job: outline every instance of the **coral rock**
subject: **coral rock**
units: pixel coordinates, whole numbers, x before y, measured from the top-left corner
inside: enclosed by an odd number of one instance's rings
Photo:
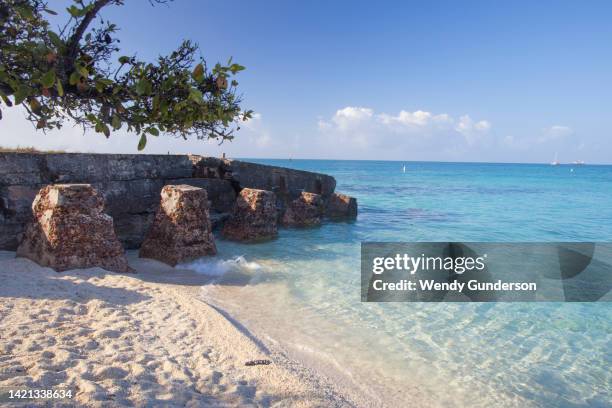
[[[286,211],[282,219],[282,224],[286,226],[301,227],[305,227],[319,225],[321,222],[321,217],[323,213],[323,201],[321,195],[302,191],[301,196],[291,202]]]
[[[47,186],[41,189],[35,198],[32,206],[34,218],[28,225],[21,243],[17,250],[17,256],[28,258],[43,266],[47,266],[59,271],[78,268],[100,267],[111,271],[122,272],[131,272],[123,249],[115,234],[112,217],[104,213],[104,200],[90,184],[58,184]]]
[[[343,218],[356,219],[358,210],[357,204],[357,200],[355,198],[342,194],[335,193],[330,196],[327,203],[326,215],[331,218]]]
[[[240,241],[256,241],[268,239],[276,237],[277,233],[277,220],[276,197],[272,191],[244,188],[237,197],[231,217],[226,222],[222,231],[224,236],[229,239]]]
[[[158,260],[173,266],[180,262],[190,260],[204,256],[216,254],[216,248],[213,237],[209,213],[209,207],[207,193],[204,189],[187,185],[166,185],[161,192],[161,201],[154,220],[153,224],[147,234],[140,250],[139,256]]]

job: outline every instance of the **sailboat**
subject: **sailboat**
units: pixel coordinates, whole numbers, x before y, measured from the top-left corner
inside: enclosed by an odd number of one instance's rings
[[[560,164],[558,160],[558,155],[556,152],[555,156],[555,160],[550,163],[552,166],[558,166]]]
[[[406,174],[406,165],[403,165],[403,170],[402,168],[404,174],[405,172]]]

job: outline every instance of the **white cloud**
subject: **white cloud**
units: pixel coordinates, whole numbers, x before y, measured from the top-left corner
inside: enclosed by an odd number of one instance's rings
[[[471,119],[469,115],[465,115],[456,120],[446,113],[438,114],[434,114],[430,112],[419,110],[413,112],[402,110],[396,115],[385,113],[375,113],[371,108],[357,107],[351,107],[350,106],[338,110],[329,121],[319,120],[319,129],[326,131],[334,129],[341,131],[351,130],[359,126],[377,124],[381,127],[397,131],[414,131],[421,132],[425,130],[454,130],[463,135],[469,135],[477,133],[483,134],[488,132],[491,127],[490,122],[483,120],[475,122]]]
[[[530,161],[549,162],[558,151],[560,160],[586,159],[605,151],[576,137],[574,131],[567,126],[555,125],[533,133],[497,134],[488,120],[467,115],[454,117],[446,113],[435,113],[422,110],[409,111],[403,110],[393,114],[376,111],[370,108],[349,106],[338,110],[326,118],[321,118],[310,127],[300,127],[291,123],[282,128],[268,116],[256,113],[250,121],[242,122],[233,142],[225,142],[219,146],[216,141],[186,140],[165,135],[149,138],[144,154],[189,153],[216,156],[226,153],[228,157],[377,159],[400,160],[421,160]],[[138,136],[123,130],[112,133],[109,139],[94,132],[83,133],[81,128],[67,125],[62,129],[44,133],[35,129],[25,118],[24,112],[19,108],[3,109],[4,118],[0,122],[0,147],[34,146],[39,149],[109,153],[137,153]]]
[[[401,110],[398,115],[394,116],[384,113],[379,114],[378,118],[382,124],[388,125],[399,124],[408,127],[422,128],[433,125],[439,125],[444,126],[452,123],[452,118],[446,114],[441,114],[435,115],[429,112],[419,110],[412,112]]]
[[[397,113],[377,112],[370,108],[348,106],[337,110],[329,119],[318,119],[319,136],[311,141],[320,150],[329,149],[329,141],[333,140],[335,146],[341,146],[337,150],[343,157],[362,158],[383,158],[403,160],[459,160],[468,151],[490,143],[483,137],[491,131],[491,122],[484,120],[473,120],[468,114],[457,118],[445,113],[437,113],[421,110],[410,111],[402,110]]]
[[[469,115],[464,115],[460,117],[455,126],[455,130],[460,133],[465,137],[468,144],[473,144],[477,142],[481,137],[489,132],[491,128],[490,122],[483,120],[475,122]]]
[[[487,120],[474,121],[467,114],[456,119],[446,113],[434,113],[421,110],[412,111],[402,110],[398,114],[377,113],[371,108],[349,106],[338,110],[329,120],[319,120],[319,130],[327,138],[332,137],[340,142],[344,149],[355,148],[364,152],[379,148],[409,149],[422,151],[442,146],[446,150],[457,152],[466,147],[475,143],[490,131],[491,125]]]
[[[357,107],[345,107],[345,108],[338,110],[332,119],[333,123],[341,130],[349,130],[371,119],[373,115],[373,111],[369,108]]]

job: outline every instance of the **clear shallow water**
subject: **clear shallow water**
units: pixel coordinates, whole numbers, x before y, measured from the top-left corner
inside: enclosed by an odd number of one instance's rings
[[[218,240],[219,257],[195,262],[192,268],[219,276],[217,284],[204,288],[206,296],[212,297],[252,327],[256,327],[323,370],[343,372],[355,385],[384,402],[415,402],[420,406],[483,406],[612,407],[612,305],[605,303],[579,304],[548,303],[494,304],[422,304],[418,303],[366,304],[360,302],[359,243],[370,241],[612,241],[612,166],[563,166],[498,164],[406,163],[406,174],[399,162],[277,160],[251,160],[334,175],[338,183],[337,191],[358,197],[360,214],[355,223],[326,223],[320,228],[304,230],[281,230],[279,240],[257,245],[244,245]]]

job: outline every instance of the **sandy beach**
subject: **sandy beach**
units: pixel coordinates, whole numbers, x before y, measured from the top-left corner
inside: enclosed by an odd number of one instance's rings
[[[225,312],[198,299],[197,294],[207,278],[189,271],[171,270],[159,262],[138,259],[130,253],[130,264],[138,272],[134,274],[117,274],[94,268],[57,273],[50,268],[42,268],[29,260],[15,257],[14,252],[0,252],[0,387],[58,388],[69,387],[75,390],[74,399],[61,402],[66,406],[162,406],[167,407],[224,406],[371,406],[369,402],[338,388],[331,380],[290,359],[277,345],[265,344]],[[244,365],[253,360],[270,360],[270,365]]]

